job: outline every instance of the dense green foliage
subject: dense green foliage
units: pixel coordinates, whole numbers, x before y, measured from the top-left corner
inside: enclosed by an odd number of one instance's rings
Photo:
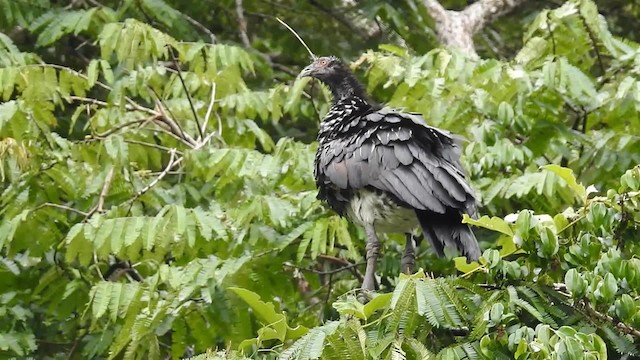
[[[612,36],[630,18],[637,20],[640,10],[632,3],[619,12],[603,4],[607,22],[591,0],[572,0],[548,10],[530,4],[496,27],[509,30],[499,48],[479,40],[480,61],[436,48],[427,13],[417,2],[407,1],[396,7],[384,2],[367,1],[339,10],[340,2],[274,3],[261,1],[229,2],[192,4],[151,0],[49,2],[45,0],[0,0],[0,357],[154,359],[197,355],[199,359],[244,358],[325,359],[573,359],[638,358],[640,351],[640,165],[640,48],[634,39]],[[381,290],[366,306],[356,301],[364,250],[362,231],[324,208],[315,198],[312,168],[318,119],[327,111],[329,95],[325,88],[295,78],[296,71],[309,59],[297,40],[267,14],[282,16],[296,28],[316,53],[346,55],[374,98],[423,114],[429,123],[467,136],[464,159],[485,216],[471,222],[485,251],[479,263],[437,258],[427,246],[420,249],[418,263],[428,274],[399,275],[399,259],[404,241],[400,235],[386,236],[379,268]],[[238,37],[240,15],[250,18],[248,45]]]

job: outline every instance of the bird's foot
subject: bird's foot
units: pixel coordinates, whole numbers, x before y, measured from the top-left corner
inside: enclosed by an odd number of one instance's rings
[[[413,274],[415,270],[415,255],[416,241],[412,233],[406,233],[406,243],[404,251],[401,260],[401,271],[408,275]]]
[[[366,304],[373,299],[374,293],[374,292],[375,291],[362,288],[357,291],[357,295],[356,297],[359,302],[363,304]]]
[[[410,275],[415,273],[415,259],[413,256],[405,258],[403,255],[401,262],[401,271],[406,274]]]

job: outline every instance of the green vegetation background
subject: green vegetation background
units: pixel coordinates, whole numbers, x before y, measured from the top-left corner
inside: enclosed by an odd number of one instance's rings
[[[420,1],[177,1],[149,0],[95,1],[0,0],[0,357],[50,359],[174,359],[202,354],[198,358],[367,359],[634,359],[640,355],[640,166],[640,5],[627,1],[530,1],[475,36],[480,61],[438,48],[432,21]],[[277,15],[297,30],[316,54],[334,54],[348,61],[376,100],[423,114],[429,123],[467,136],[463,162],[480,197],[482,219],[471,221],[485,251],[479,263],[436,258],[429,247],[420,248],[418,263],[427,273],[399,276],[400,236],[386,236],[379,271],[381,288],[376,299],[363,306],[353,296],[362,275],[363,232],[325,209],[316,199],[312,173],[316,129],[330,99],[325,88],[294,77],[309,60],[305,49],[273,18]],[[466,1],[442,1],[447,9],[462,9]]]

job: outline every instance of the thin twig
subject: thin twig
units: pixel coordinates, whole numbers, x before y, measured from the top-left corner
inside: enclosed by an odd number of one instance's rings
[[[193,25],[207,34],[210,38],[212,44],[216,43],[217,42],[215,34],[202,24],[188,15],[183,13],[180,14],[189,22]]]
[[[322,271],[310,268],[304,268],[294,267],[302,271],[314,273],[320,275],[332,275],[346,270],[350,270],[358,266],[360,266],[366,264],[366,262],[362,261],[364,262],[354,263],[349,263],[349,265],[345,266],[335,269],[326,271]]]
[[[310,49],[307,45],[298,34],[295,30],[293,30],[290,26],[280,19],[281,18],[276,17],[276,20],[286,27],[289,31],[293,33],[296,38],[298,39],[308,52],[314,61],[317,57]]]
[[[54,64],[28,64],[30,65],[25,65],[22,67],[49,67],[70,72],[77,76],[82,78],[87,81],[89,81],[89,77],[71,68],[60,65]],[[113,89],[109,86],[99,81],[95,81],[95,84],[107,90],[112,91]]]
[[[96,132],[95,137],[101,138],[104,138],[120,130],[133,125],[144,123],[149,121],[150,118],[144,118],[146,119],[141,119],[129,121],[114,127],[102,133],[97,133]]]
[[[598,48],[596,39],[584,16],[581,11],[580,13],[579,11],[579,16],[586,30],[591,43],[593,48],[596,55],[597,61],[601,71],[601,75],[605,75],[607,71],[606,70],[602,57],[602,56]]]
[[[176,161],[175,158],[176,150],[172,149],[170,152],[170,158],[168,163],[164,170],[152,181],[149,184],[139,191],[130,199],[126,203],[131,204],[147,192],[153,187],[168,174],[172,167],[181,162],[185,158],[181,157]]]
[[[74,341],[72,346],[67,355],[66,359],[69,360],[73,358],[73,355],[81,341],[83,340],[86,334],[86,331],[84,331],[82,335],[76,337],[75,341]]]
[[[194,148],[192,149],[197,150],[201,148],[205,145],[207,144],[207,143],[212,137],[217,135],[216,132],[211,132],[195,146],[194,147]]]
[[[190,148],[193,148],[194,146],[193,144],[189,142],[185,139],[179,136],[179,134],[176,135],[175,133],[162,127],[158,127],[157,129],[153,129],[149,128],[149,129],[142,128],[141,130],[146,130],[154,132],[160,132],[170,136],[179,141],[185,145]],[[157,125],[164,124],[165,126],[169,126],[164,122],[161,123]]]
[[[45,207],[52,207],[61,209],[66,210],[72,212],[74,212],[83,216],[85,216],[88,214],[85,212],[65,205],[47,202],[38,206],[30,211],[34,212]]]
[[[114,173],[115,167],[111,166],[105,178],[105,181],[96,206],[99,213],[104,211],[103,209],[105,200],[114,177]]]
[[[168,110],[170,112],[169,108],[165,105],[163,101],[157,92],[151,87],[147,87],[148,91],[156,98],[156,107],[161,115],[158,119],[166,124],[169,128],[171,132],[180,137],[189,144],[190,147],[193,147],[196,143],[194,139],[188,134],[183,130],[179,123],[175,120],[173,116],[166,115]]]
[[[333,274],[329,274],[328,283],[328,287],[326,295],[323,306],[323,309],[326,309],[328,305],[330,298],[333,286]]]
[[[96,212],[101,213],[105,210],[103,210],[104,203],[113,179],[114,175],[114,166],[111,166],[105,178],[103,186],[97,202],[95,206],[88,212],[83,220],[84,223],[96,213]]]
[[[200,122],[191,97],[183,77],[181,68],[177,58],[173,49],[173,48],[169,47],[170,52],[180,80],[184,91],[186,95],[193,115],[196,122],[197,128],[199,132],[200,138],[204,137],[201,128]]]
[[[200,133],[202,134],[206,131],[206,127],[207,125],[212,112],[216,96],[216,82],[212,82],[210,100],[205,116]],[[199,139],[202,140],[202,137]]]
[[[141,141],[137,140],[128,139],[124,139],[125,144],[126,143],[135,144],[148,147],[153,148],[164,151],[169,152],[173,150],[175,150],[177,155],[182,155],[182,152],[178,150],[164,146],[156,144]]]
[[[125,109],[131,111],[135,110],[146,113],[152,116],[154,120],[158,120],[167,125],[170,131],[174,133],[174,137],[181,141],[186,145],[190,147],[194,147],[195,141],[189,134],[185,134],[177,123],[165,113],[163,108],[161,107],[157,110],[150,109],[139,104],[127,97],[124,97],[128,104],[123,106]],[[76,96],[69,96],[65,99],[70,100],[79,101],[100,106],[107,107],[111,105],[109,103],[95,99]],[[148,88],[151,92],[156,95],[157,102],[161,102],[160,98],[154,90],[149,87]],[[122,105],[114,102],[113,106],[117,107]]]
[[[319,254],[317,258],[327,260],[335,263],[343,265],[343,268],[339,269],[339,271],[347,270],[351,270],[351,271],[355,277],[356,276],[361,283],[363,279],[363,276],[359,270],[358,272],[357,265],[343,259],[328,255]]]
[[[79,101],[90,104],[97,105],[104,107],[108,107],[112,104],[99,100],[90,98],[75,96],[69,96],[65,99],[70,100]],[[125,109],[131,111],[135,110],[143,112],[152,115],[157,116],[158,112],[152,109],[147,108],[140,105],[134,102],[124,106]],[[112,105],[115,107],[119,107],[121,104],[115,103]]]

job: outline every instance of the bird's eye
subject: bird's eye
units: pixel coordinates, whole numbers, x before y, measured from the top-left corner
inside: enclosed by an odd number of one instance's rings
[[[328,61],[325,59],[321,60],[320,61],[320,65],[325,66],[328,64]]]

